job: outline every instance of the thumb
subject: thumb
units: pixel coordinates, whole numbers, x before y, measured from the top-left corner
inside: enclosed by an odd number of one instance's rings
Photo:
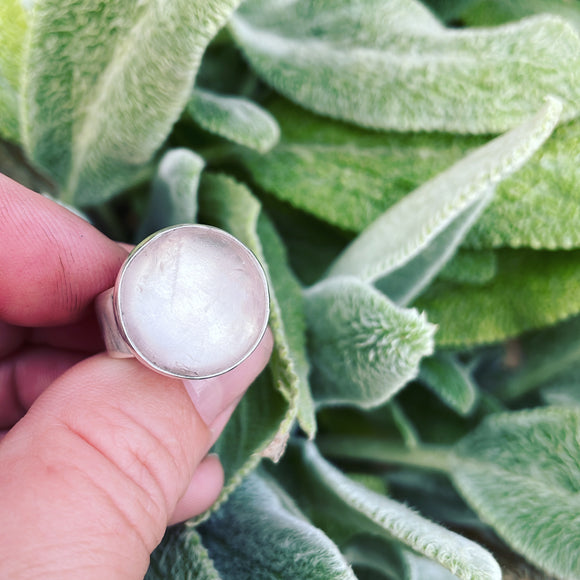
[[[0,578],[142,578],[147,570],[150,553],[160,541],[178,502],[188,488],[196,469],[207,453],[215,435],[198,413],[183,383],[152,372],[133,359],[115,360],[99,354],[75,366],[53,383],[0,443],[0,513],[4,521],[0,527]],[[198,492],[208,508],[219,493],[223,477],[219,461],[204,462]]]

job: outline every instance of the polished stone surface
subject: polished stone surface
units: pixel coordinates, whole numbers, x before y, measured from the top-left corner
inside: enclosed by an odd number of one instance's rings
[[[135,251],[128,261],[117,285],[116,308],[125,336],[135,353],[151,366],[163,372],[187,378],[202,378],[225,372],[243,360],[258,344],[266,328],[268,315],[268,292],[264,274],[254,255],[233,237],[223,231],[205,226],[179,226],[174,229],[163,230]]]

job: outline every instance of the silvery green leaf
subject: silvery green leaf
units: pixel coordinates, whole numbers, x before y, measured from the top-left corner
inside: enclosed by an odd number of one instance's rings
[[[321,117],[300,109],[281,99],[275,99],[268,108],[277,119],[282,129],[282,141],[265,156],[246,151],[239,153],[239,159],[259,186],[276,197],[333,225],[349,231],[360,232],[403,197],[459,160],[476,147],[483,145],[488,139],[481,136],[463,136],[438,133],[382,133],[370,131]],[[576,120],[556,128],[544,144],[521,169],[499,183],[492,201],[467,235],[462,247],[485,248],[502,246],[565,249],[580,246],[580,192],[576,186],[580,179],[580,168],[575,153],[580,136],[580,122]]]
[[[275,146],[280,136],[280,128],[272,115],[251,101],[241,97],[226,97],[195,87],[187,107],[187,111],[196,122],[207,131],[214,133],[236,143],[253,149],[261,153],[265,153]]]
[[[425,3],[431,6],[445,19],[453,19],[461,21],[465,26],[492,26],[523,18],[535,14],[555,14],[573,23],[576,27],[580,28],[580,9],[576,2],[568,0],[463,0],[429,0]]]
[[[484,522],[488,523],[511,547],[546,572],[566,580],[573,580],[580,577],[580,561],[577,556],[580,545],[578,522],[580,518],[580,408],[547,407],[526,411],[506,413],[490,417],[458,444],[451,472],[454,482],[463,496]]]
[[[460,284],[442,280],[434,282],[412,305],[426,312],[429,320],[439,326],[435,341],[442,347],[462,348],[502,341],[519,335],[523,332],[538,329],[555,324],[580,313],[580,297],[578,290],[580,283],[580,250],[548,251],[500,249],[496,251],[498,268],[496,276],[487,285]]]
[[[501,578],[500,568],[489,552],[475,543],[424,518],[415,511],[383,495],[378,494],[352,481],[322,457],[313,443],[306,442],[297,448],[292,447],[284,460],[285,466],[293,475],[288,483],[303,512],[334,537],[327,527],[334,528],[344,541],[359,533],[366,533],[397,541],[444,566],[459,578],[466,579],[488,580]]]
[[[151,555],[150,565],[144,580],[222,580],[203,544],[198,532],[190,526],[179,525],[168,529],[161,543]]]
[[[222,577],[231,580],[254,578],[259,579],[272,578],[294,580],[298,579],[321,580],[357,580],[335,544],[320,530],[314,527],[298,510],[289,496],[268,476],[254,473],[247,478],[224,505],[200,528],[203,540],[215,565]]]
[[[318,405],[351,404],[366,408],[374,407],[386,401],[418,374],[418,366],[422,357],[432,353],[435,327],[428,322],[424,316],[415,310],[399,308],[376,289],[355,278],[337,277],[323,281],[305,292],[305,306],[308,325],[310,352],[317,380],[313,385],[315,399]]]
[[[468,415],[473,409],[476,403],[478,395],[478,389],[471,377],[468,369],[461,365],[454,355],[443,351],[422,360],[419,377],[422,382],[428,387],[444,402],[455,411],[463,415]]]
[[[3,0],[0,4],[0,136],[11,141],[19,141],[19,104],[20,78],[23,46],[26,39],[28,23],[28,15],[21,0]]]
[[[329,1],[313,3],[305,0],[279,2],[252,0],[244,3],[230,23],[234,35],[255,71],[281,93],[308,108],[325,115],[380,129],[446,131],[465,133],[499,133],[518,125],[538,109],[546,95],[554,94],[565,103],[564,120],[578,116],[579,88],[570,79],[576,75],[579,66],[580,36],[566,21],[552,16],[537,16],[518,23],[490,29],[447,30],[418,0]]]
[[[327,222],[342,229],[359,232],[401,198],[463,157],[467,151],[486,142],[488,138],[437,133],[382,133],[368,130],[313,114],[277,97],[268,108],[280,125],[282,133],[281,142],[266,155],[258,155],[250,151],[240,152],[240,160],[259,186],[278,198]]]
[[[271,295],[271,311],[270,326],[274,334],[275,346],[271,364],[276,386],[288,401],[290,414],[298,418],[300,425],[309,436],[313,437],[316,429],[313,404],[308,379],[310,369],[305,346],[305,328],[301,288],[288,267],[282,243],[266,216],[262,213],[260,204],[245,186],[224,175],[207,175],[202,181],[200,200],[200,210],[212,223],[229,231],[247,245],[261,261],[269,278]],[[290,428],[290,423],[286,422],[286,429]]]
[[[80,204],[94,204],[102,201],[131,182],[163,142],[188,101],[196,72],[206,46],[237,6],[240,0],[148,0],[144,2],[85,0],[36,0],[30,23],[31,42],[24,66],[22,94],[22,138],[29,157],[58,183],[63,199]]]
[[[489,190],[481,193],[481,198],[469,205],[454,218],[450,220],[447,227],[430,239],[428,245],[406,263],[375,282],[376,287],[399,305],[406,305],[412,302],[436,276],[453,256],[457,248],[464,238],[466,234],[492,200],[493,190]]]
[[[337,259],[329,271],[329,276],[346,275],[356,276],[366,281],[375,282],[401,267],[428,249],[429,244],[448,228],[453,226],[453,222],[474,204],[482,203],[500,181],[521,167],[551,134],[559,118],[561,106],[557,100],[549,99],[541,111],[519,127],[501,136],[473,151],[464,158],[402,199],[366,228]]]
[[[497,256],[492,250],[485,250],[475,251],[464,249],[459,249],[452,259],[450,260],[438,274],[438,279],[467,284],[483,285],[491,281],[495,276],[497,272]],[[497,194],[494,199],[497,201]]]
[[[197,215],[197,193],[201,173],[205,165],[204,160],[192,151],[187,149],[174,149],[167,152],[161,160],[152,184],[149,206],[138,235],[140,241],[159,229],[183,223],[194,223]]]
[[[556,128],[547,141],[522,169],[500,184],[493,202],[468,234],[464,245],[471,248],[516,247],[526,246],[538,249],[568,249],[580,246],[580,191],[577,185],[580,181],[580,165],[578,161],[577,147],[580,140],[580,121],[576,120]]]

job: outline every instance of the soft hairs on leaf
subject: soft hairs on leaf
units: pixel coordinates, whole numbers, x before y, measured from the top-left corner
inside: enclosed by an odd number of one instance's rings
[[[105,199],[131,182],[165,139],[187,102],[202,55],[208,43],[238,5],[240,0],[148,0],[141,2],[127,2],[123,0],[36,0],[30,27],[30,43],[25,64],[22,98],[22,137],[29,157],[57,181],[64,199],[81,204],[93,204]]]
[[[409,508],[383,495],[378,494],[352,481],[322,457],[312,442],[301,445],[298,472],[301,478],[301,483],[311,499],[303,498],[310,504],[308,510],[314,515],[319,511],[331,510],[335,518],[341,520],[352,534],[365,532],[397,540],[417,552],[437,562],[463,580],[501,580],[501,572],[497,563],[490,553],[475,543],[424,518]]]
[[[578,116],[580,96],[577,84],[568,81],[577,74],[580,61],[580,39],[573,27],[563,20],[550,16],[535,17],[521,22],[491,29],[469,30],[447,30],[418,0],[349,0],[312,2],[308,0],[273,2],[269,0],[248,0],[231,21],[233,33],[254,69],[272,86],[293,100],[319,113],[378,129],[448,131],[463,133],[498,133],[514,127],[539,108],[546,95],[555,94],[565,103],[564,119]]]
[[[521,167],[551,134],[557,123],[562,109],[559,101],[550,98],[539,112],[520,126],[473,151],[461,160],[405,197],[379,217],[354,240],[331,266],[328,275],[353,275],[370,282],[375,282],[405,264],[425,250],[440,235],[453,226],[471,206],[485,203],[485,199],[500,181]]]
[[[421,358],[432,353],[435,327],[427,322],[426,318],[416,311],[398,307],[376,289],[354,278],[327,279],[306,291],[305,300],[311,357],[319,379],[313,385],[315,399],[319,405],[336,404],[352,404],[365,408],[371,408],[386,401],[418,374],[418,366]]]
[[[270,477],[253,474],[247,478],[226,503],[201,529],[203,540],[216,567],[224,578],[231,580],[241,580],[251,578],[261,578],[325,580],[357,580],[335,544],[320,530],[314,527],[298,510],[286,493]]]
[[[484,521],[490,524],[505,541],[532,562],[547,572],[565,580],[574,580],[580,577],[580,530],[578,524],[580,517],[580,408],[547,407],[528,411],[507,413],[490,417],[458,444],[452,471],[453,479],[461,493]]]
[[[280,136],[280,129],[275,119],[268,112],[249,100],[239,97],[225,97],[196,87],[188,104],[187,110],[191,116],[200,126],[209,131],[241,145],[254,149],[260,153],[265,153],[275,146]]]

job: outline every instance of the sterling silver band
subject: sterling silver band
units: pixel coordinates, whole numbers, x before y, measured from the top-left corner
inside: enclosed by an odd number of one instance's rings
[[[238,240],[223,230],[209,226],[184,224],[159,231],[140,243],[130,254],[120,270],[114,287],[100,294],[96,300],[97,312],[108,354],[117,358],[135,357],[147,366],[167,376],[184,379],[208,378],[227,372],[245,360],[259,344],[267,327],[269,314],[269,296],[267,278],[255,255]]]

